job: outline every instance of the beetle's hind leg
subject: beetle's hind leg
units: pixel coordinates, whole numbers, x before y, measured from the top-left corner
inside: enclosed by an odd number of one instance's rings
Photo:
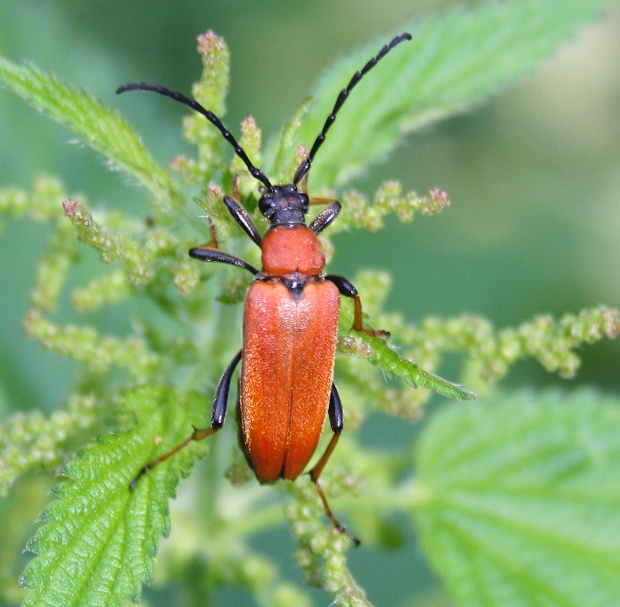
[[[188,438],[171,450],[142,467],[138,473],[131,482],[129,486],[130,490],[134,489],[141,478],[153,468],[159,464],[167,460],[192,442],[202,440],[213,434],[219,430],[219,428],[208,428],[204,429],[194,429],[194,432]]]
[[[319,478],[323,470],[334,450],[336,446],[341,432],[343,428],[343,413],[342,404],[336,386],[332,384],[329,407],[329,416],[331,428],[334,433],[325,451],[319,460],[309,473],[311,479],[314,484],[324,509],[325,513],[335,527],[339,532],[344,533],[352,540],[354,547],[360,546],[360,540],[347,530],[345,526],[336,519],[330,508],[325,495],[319,483]]]
[[[171,450],[143,466],[131,482],[129,486],[130,490],[134,489],[141,478],[153,468],[159,464],[167,460],[191,443],[203,440],[214,434],[223,426],[226,415],[229,390],[233,373],[241,358],[242,352],[239,351],[224,372],[218,384],[213,402],[210,427],[202,429],[195,428],[192,434],[186,439]]]

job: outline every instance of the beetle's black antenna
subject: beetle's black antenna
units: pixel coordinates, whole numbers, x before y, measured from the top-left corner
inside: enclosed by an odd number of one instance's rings
[[[120,87],[116,91],[117,94],[134,90],[141,90],[154,92],[171,98],[188,106],[205,117],[220,131],[223,136],[233,147],[236,154],[245,164],[252,176],[263,184],[269,189],[273,187],[266,175],[259,169],[254,166],[243,149],[239,144],[234,137],[224,126],[215,114],[205,108],[195,100],[184,95],[178,92],[172,91],[162,86],[145,83],[131,83]]]
[[[339,94],[332,110],[326,120],[322,130],[316,139],[307,157],[299,166],[294,177],[293,184],[297,185],[310,170],[312,161],[323,142],[329,129],[335,120],[337,114],[343,104],[351,91],[363,77],[369,71],[384,57],[395,47],[403,41],[413,39],[410,34],[406,32],[397,36],[388,44],[383,47],[376,56],[368,61],[362,69],[354,74],[349,83]]]

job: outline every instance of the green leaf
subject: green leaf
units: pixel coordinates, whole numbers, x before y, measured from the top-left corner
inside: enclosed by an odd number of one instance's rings
[[[340,339],[338,348],[340,352],[366,358],[374,365],[381,369],[383,373],[392,378],[397,377],[414,388],[422,387],[449,398],[460,400],[470,400],[475,398],[474,394],[461,387],[459,384],[451,382],[420,368],[417,364],[398,355],[389,345],[389,340],[371,336],[361,333],[355,333],[354,337],[348,335]],[[346,301],[341,304],[339,326],[341,331],[350,332],[353,322],[354,310],[352,302]]]
[[[413,387],[424,387],[449,398],[461,400],[474,400],[475,395],[456,384],[422,369],[416,364],[399,356],[396,352],[389,347],[386,342],[380,339],[369,337],[368,341],[372,340],[372,353],[369,358],[372,363],[380,367],[389,377],[398,377]],[[367,340],[365,335],[362,339]]]
[[[405,134],[446,117],[463,111],[532,70],[552,53],[586,21],[594,18],[610,0],[513,0],[509,2],[483,2],[474,8],[458,8],[422,21],[416,20],[403,24],[395,34],[409,30],[414,40],[401,44],[364,78],[347,100],[313,165],[311,179],[313,188],[345,183],[366,166],[383,158]],[[297,140],[311,146],[332,109],[338,93],[355,73],[390,40],[385,34],[337,62],[314,89],[315,99],[307,119],[297,132]]]
[[[135,177],[158,199],[181,204],[180,194],[175,183],[166,172],[160,169],[148,153],[132,127],[114,110],[108,107],[85,92],[73,88],[50,73],[44,72],[32,65],[17,66],[4,58],[0,57],[0,81],[38,110],[44,112],[55,120],[70,127],[80,136],[86,144],[103,154],[119,167]]]
[[[194,443],[140,478],[134,490],[130,490],[129,485],[143,465],[178,444],[191,433],[191,423],[204,423],[205,399],[196,394],[182,396],[168,388],[142,388],[129,393],[121,404],[123,409],[135,413],[137,422],[130,432],[103,438],[82,451],[63,470],[64,479],[56,488],[57,499],[46,509],[41,517],[43,524],[29,544],[29,549],[38,555],[26,568],[20,583],[34,589],[25,602],[25,606],[67,607],[72,606],[125,605],[125,599],[136,601],[140,598],[141,584],[151,580],[153,560],[159,537],[169,531],[168,500],[173,496],[180,477],[187,475],[195,458],[205,450],[205,443]]]
[[[516,395],[490,403],[470,403],[443,410],[426,430],[419,446],[419,495],[423,502],[415,514],[425,550],[461,606],[613,607],[620,596],[620,518],[617,513],[620,502],[620,401],[583,391],[570,395],[556,393]]]

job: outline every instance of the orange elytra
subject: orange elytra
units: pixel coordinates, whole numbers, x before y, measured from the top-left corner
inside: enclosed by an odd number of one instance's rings
[[[239,386],[241,444],[249,464],[262,484],[282,479],[295,480],[306,468],[317,447],[327,415],[333,435],[325,451],[309,472],[327,515],[337,529],[349,535],[356,546],[360,542],[333,516],[319,483],[319,477],[335,447],[343,427],[343,409],[333,378],[340,296],[354,298],[354,330],[375,335],[385,335],[363,328],[361,303],[357,290],[346,278],[324,273],[325,258],[317,235],[331,224],[341,209],[339,202],[309,198],[306,189],[307,176],[314,158],[343,103],[361,78],[398,44],[412,37],[404,32],[386,45],[357,72],[339,95],[310,151],[298,167],[291,184],[273,185],[264,173],[253,165],[245,152],[216,116],[193,99],[158,85],[134,83],[119,87],[117,93],[133,90],[151,91],[169,97],[190,107],[207,118],[233,147],[253,177],[262,184],[259,210],[272,224],[263,238],[247,212],[234,197],[226,196],[224,202],[229,212],[262,252],[262,270],[258,270],[245,261],[218,249],[216,240],[190,250],[190,256],[203,261],[233,264],[255,275],[246,297],[243,326],[243,345],[222,375],[214,397],[210,427],[196,430],[181,444],[143,467],[130,485],[133,489],[141,476],[191,442],[201,440],[217,432],[224,423],[232,378],[237,364],[242,363]],[[329,205],[307,225],[305,217],[311,204],[324,204]]]

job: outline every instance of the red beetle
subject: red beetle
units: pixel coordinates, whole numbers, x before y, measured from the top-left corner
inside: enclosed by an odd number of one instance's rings
[[[241,443],[247,459],[261,484],[282,479],[295,480],[305,469],[319,442],[327,412],[333,434],[326,450],[309,473],[328,517],[339,531],[348,533],[332,514],[319,483],[319,477],[335,447],[343,427],[343,409],[333,378],[340,296],[353,297],[355,310],[353,329],[374,335],[386,335],[363,328],[361,302],[356,288],[345,278],[324,273],[325,258],[317,235],[330,225],[342,207],[333,200],[308,226],[305,219],[310,203],[326,202],[309,198],[304,185],[312,162],[337,114],[350,92],[364,75],[395,46],[412,37],[404,33],[396,37],[352,77],[346,88],[341,91],[332,110],[306,158],[299,166],[291,184],[273,185],[262,171],[255,167],[232,135],[214,114],[194,100],[160,86],[143,83],[128,84],[119,88],[117,93],[133,90],[147,90],[170,97],[192,108],[207,118],[231,144],[254,178],[263,184],[258,207],[271,224],[263,239],[243,206],[234,198],[226,196],[224,201],[230,214],[262,251],[262,270],[258,270],[243,260],[219,250],[215,241],[189,251],[190,256],[208,262],[228,263],[249,270],[255,277],[246,296],[243,330],[243,348],[233,359],[220,379],[214,398],[210,428],[196,429],[190,437],[171,451],[144,466],[131,484],[132,489],[143,474],[193,441],[201,440],[219,431],[225,420],[230,385],[235,368],[242,361],[239,391]],[[359,541],[349,534],[356,545]]]

